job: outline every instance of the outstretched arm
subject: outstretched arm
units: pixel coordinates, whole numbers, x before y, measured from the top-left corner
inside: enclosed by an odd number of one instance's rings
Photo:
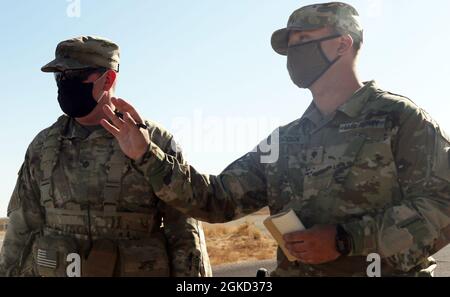
[[[166,153],[149,139],[147,131],[136,127],[137,122],[142,123],[142,119],[133,107],[123,100],[113,99],[113,104],[125,114],[123,120],[116,117],[110,107],[105,106],[104,110],[111,122],[104,120],[102,122],[103,127],[116,137],[124,153],[135,161],[136,169],[144,175],[152,186],[158,197],[168,204],[188,215],[204,221],[216,223],[233,220],[259,210],[267,205],[266,180],[258,152],[251,152],[235,162],[217,176],[201,174],[191,166],[180,162],[177,158]]]

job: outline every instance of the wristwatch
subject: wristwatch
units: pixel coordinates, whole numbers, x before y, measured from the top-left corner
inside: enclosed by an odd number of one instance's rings
[[[345,230],[341,225],[337,225],[336,230],[336,248],[339,253],[343,256],[347,256],[350,254],[351,250],[351,237]]]

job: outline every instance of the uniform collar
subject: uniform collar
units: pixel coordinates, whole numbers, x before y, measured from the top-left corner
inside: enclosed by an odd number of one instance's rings
[[[113,136],[107,131],[103,127],[99,126],[87,128],[79,123],[74,119],[70,118],[67,126],[65,130],[62,134],[62,137],[66,139],[80,139],[95,138],[103,137],[112,138]]]
[[[316,126],[323,120],[323,116],[313,101],[310,105],[305,112],[304,117],[303,115],[302,120],[304,120],[306,119],[310,121]]]
[[[377,87],[375,81],[371,81],[369,82],[365,82],[363,87],[358,90],[354,94],[347,102],[340,106],[337,110],[338,110],[353,118],[358,116],[368,101],[371,96],[376,91]]]
[[[336,109],[342,112],[351,117],[355,117],[359,115],[359,114],[366,104],[368,100],[377,88],[375,80],[369,82],[365,82],[363,87],[356,91],[349,100],[338,108]],[[313,101],[305,112],[301,120],[305,120],[306,119],[312,122],[316,127],[325,119]]]

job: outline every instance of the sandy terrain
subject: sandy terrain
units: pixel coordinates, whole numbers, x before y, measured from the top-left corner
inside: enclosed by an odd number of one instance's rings
[[[261,260],[274,259],[276,256],[276,250],[277,246],[274,240],[263,232],[253,224],[247,222],[235,227],[222,226],[210,227],[205,228],[205,234],[207,242],[207,246],[210,259],[212,265],[218,265],[230,263],[235,263],[244,261]]]
[[[263,224],[263,220],[269,215],[267,208],[253,215],[225,224],[210,224],[204,223],[205,234],[208,251],[212,265],[219,265],[246,261],[267,260],[275,259],[276,255],[277,245],[273,239],[268,233]]]

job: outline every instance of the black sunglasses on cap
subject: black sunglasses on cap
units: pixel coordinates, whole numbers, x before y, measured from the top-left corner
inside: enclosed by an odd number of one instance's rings
[[[54,73],[55,79],[56,81],[67,80],[71,80],[84,81],[88,79],[91,74],[97,73],[101,74],[105,73],[108,69],[104,68],[85,68],[83,69],[70,69]]]

